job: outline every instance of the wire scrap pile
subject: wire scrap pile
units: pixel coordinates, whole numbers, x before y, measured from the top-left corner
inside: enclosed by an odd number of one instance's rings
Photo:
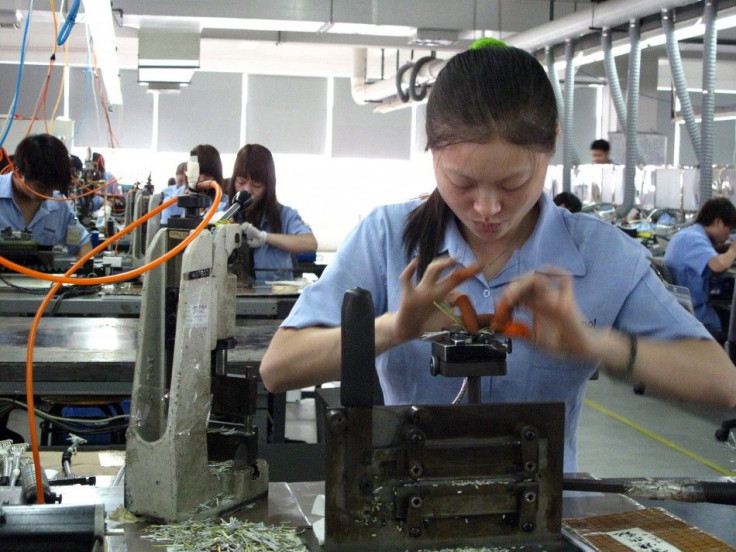
[[[168,550],[174,552],[209,552],[213,551],[228,552],[307,552],[295,529],[282,526],[269,526],[262,523],[255,523],[232,518],[217,520],[188,521],[163,525],[151,525],[143,537],[161,545],[166,545]]]

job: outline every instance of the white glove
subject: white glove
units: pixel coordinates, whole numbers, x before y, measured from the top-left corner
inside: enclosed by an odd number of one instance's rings
[[[260,247],[266,244],[267,232],[258,229],[248,222],[246,222],[241,224],[241,229],[246,238],[247,243],[249,247],[254,248]]]

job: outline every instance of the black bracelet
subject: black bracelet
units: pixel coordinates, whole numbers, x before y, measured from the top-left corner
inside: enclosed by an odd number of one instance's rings
[[[637,348],[638,340],[636,334],[627,333],[630,342],[629,357],[624,373],[628,378],[632,375],[634,367],[637,357]]]

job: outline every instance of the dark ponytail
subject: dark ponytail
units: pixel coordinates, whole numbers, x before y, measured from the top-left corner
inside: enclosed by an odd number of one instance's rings
[[[436,188],[425,201],[411,212],[404,228],[403,239],[407,261],[412,259],[417,248],[419,252],[419,262],[417,270],[420,279],[428,265],[437,254],[439,247],[443,240],[446,227],[450,216],[454,216],[452,212],[441,197]]]

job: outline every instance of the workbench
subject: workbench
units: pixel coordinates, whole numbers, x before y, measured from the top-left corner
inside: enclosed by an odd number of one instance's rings
[[[52,317],[43,319],[39,327],[34,352],[34,394],[38,396],[91,397],[127,397],[131,395],[136,356],[139,320],[134,318]],[[5,317],[0,320],[3,330],[0,334],[0,396],[15,396],[24,401],[27,341],[32,317]],[[228,365],[235,371],[257,371],[264,353],[279,324],[279,320],[237,320],[235,335],[237,344],[228,354]],[[258,408],[261,413],[256,420],[261,429],[261,437],[275,443],[283,443],[285,427],[285,394],[269,394],[261,385]]]
[[[125,283],[119,285],[104,286],[102,290],[89,295],[64,298],[56,308],[57,316],[139,317],[140,313],[141,295],[140,287]],[[298,294],[274,294],[266,287],[257,289],[239,288],[236,295],[236,317],[241,318],[266,318],[285,319],[298,298]],[[27,293],[12,288],[0,282],[0,316],[34,316],[44,295]],[[6,275],[5,278],[12,283],[40,291],[49,287],[50,282],[34,281],[28,278]],[[57,299],[54,299],[47,310],[52,308]]]
[[[273,525],[283,524],[297,528],[307,527],[319,518],[311,514],[312,506],[317,495],[324,493],[324,482],[300,482],[296,483],[270,483],[268,498],[257,501],[252,507],[245,508],[233,514],[237,518],[256,522],[261,521]],[[647,502],[646,507],[662,507],[674,513],[679,517],[732,545],[736,545],[736,526],[733,522],[735,512],[733,506],[666,502]],[[622,495],[586,493],[568,493],[563,499],[563,518],[580,517],[630,511],[641,507],[639,503]],[[87,487],[81,486],[56,488],[63,494],[63,504],[104,504],[107,516],[123,503],[123,485],[113,487],[109,486]],[[159,549],[151,541],[140,538],[147,524],[141,523],[120,525],[107,523],[106,548],[109,552],[152,552]],[[309,529],[303,533],[303,538],[313,552],[320,550],[312,533]],[[13,504],[16,500],[17,491],[0,491],[0,500],[9,499]],[[103,476],[98,478],[101,484],[109,484],[112,478]]]

